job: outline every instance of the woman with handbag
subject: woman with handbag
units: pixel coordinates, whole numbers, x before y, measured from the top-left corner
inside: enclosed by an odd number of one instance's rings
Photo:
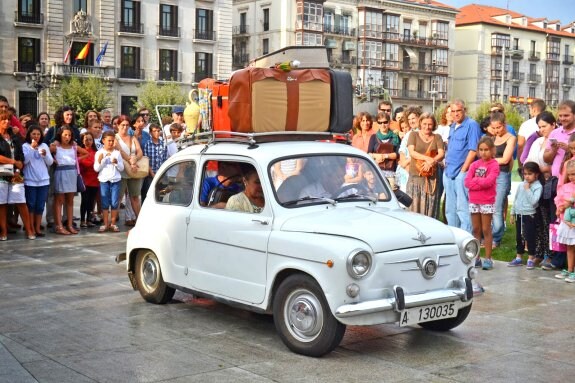
[[[371,136],[367,151],[379,166],[384,176],[389,178],[394,177],[398,155],[397,151],[398,151],[400,144],[399,138],[390,128],[390,120],[388,114],[379,111],[375,124],[377,128],[376,132]]]
[[[441,135],[433,133],[437,125],[434,115],[430,113],[423,113],[419,119],[419,130],[411,132],[407,144],[411,161],[409,169],[409,179],[407,185],[407,194],[413,198],[413,202],[409,208],[412,211],[433,217],[440,197],[437,192],[437,169],[445,154],[443,141]]]
[[[353,129],[354,133],[351,145],[367,153],[367,151],[371,136],[373,134],[372,123],[373,122],[372,117],[369,113],[365,112],[360,112],[354,120],[354,124]]]
[[[126,208],[129,202],[135,216],[126,218],[126,223],[130,225],[134,224],[139,214],[141,205],[140,200],[141,190],[143,182],[143,177],[133,178],[138,172],[138,161],[142,159],[143,153],[139,141],[133,136],[129,135],[130,123],[128,116],[123,115],[118,118],[118,133],[116,134],[115,147],[120,153],[124,162],[124,169],[121,173],[122,177],[122,183],[120,193],[120,199],[127,191],[129,196],[126,202]],[[145,177],[148,171],[146,171]]]
[[[30,224],[28,208],[26,204],[25,189],[21,173],[24,163],[24,155],[19,137],[9,127],[11,115],[7,110],[0,110],[0,241],[7,241],[7,204],[15,204],[22,219],[24,227],[26,231],[28,239],[36,239],[35,233]]]

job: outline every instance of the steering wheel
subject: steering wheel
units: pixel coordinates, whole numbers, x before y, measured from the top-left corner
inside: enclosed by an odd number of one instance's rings
[[[351,184],[348,184],[341,187],[334,193],[332,194],[332,198],[337,198],[341,196],[342,194],[351,189],[355,189],[357,190],[356,194],[361,194],[368,195],[369,193],[365,186],[360,183],[355,183]]]

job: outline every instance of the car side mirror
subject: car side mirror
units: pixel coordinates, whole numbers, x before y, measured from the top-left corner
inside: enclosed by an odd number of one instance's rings
[[[397,188],[393,190],[396,197],[399,202],[405,206],[408,207],[412,204],[413,200],[408,194],[402,191],[398,188]]]

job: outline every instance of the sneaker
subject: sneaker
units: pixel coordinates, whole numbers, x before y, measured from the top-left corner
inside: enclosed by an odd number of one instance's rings
[[[575,272],[571,272],[565,279],[566,282],[571,283],[575,283]]]
[[[489,270],[493,269],[493,261],[490,259],[485,259],[483,262],[482,270]]]
[[[560,274],[557,274],[556,273],[555,278],[560,279],[566,279],[569,274],[569,272],[565,269],[563,269]]]
[[[482,262],[480,257],[477,257],[475,263],[475,267],[477,268],[481,268],[482,266]]]
[[[508,263],[508,267],[515,267],[522,266],[522,259],[520,258],[515,258],[514,260]]]
[[[551,263],[551,259],[549,257],[545,256],[544,260],[540,263],[540,267],[544,270],[553,270],[557,268]]]
[[[531,270],[535,268],[535,262],[532,260],[528,260],[527,263],[526,268],[527,270]]]

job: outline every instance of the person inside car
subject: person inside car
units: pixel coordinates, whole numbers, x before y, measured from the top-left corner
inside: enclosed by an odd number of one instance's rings
[[[208,206],[216,208],[225,208],[227,200],[231,195],[239,193],[242,189],[238,182],[241,178],[241,171],[238,164],[229,162],[219,161],[218,164],[218,174],[213,177],[207,177],[203,180],[200,198],[200,204],[203,206]]]
[[[244,172],[243,181],[244,187],[244,191],[231,196],[227,202],[225,208],[228,210],[238,211],[250,213],[260,213],[264,207],[265,203],[261,182],[258,174],[256,170],[253,166],[249,166]]]
[[[316,180],[316,181],[304,187],[301,191],[299,196],[300,198],[309,197],[335,198],[339,195],[335,195],[344,183],[346,170],[346,159],[343,157],[311,157],[308,161],[304,169],[308,180]]]

